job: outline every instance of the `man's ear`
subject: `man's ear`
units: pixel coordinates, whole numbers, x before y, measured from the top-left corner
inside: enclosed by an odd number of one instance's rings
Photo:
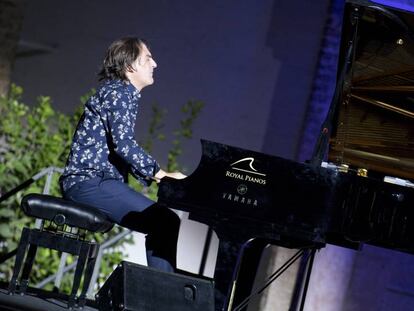
[[[132,72],[131,73],[135,71],[136,71],[136,67],[135,69],[132,65],[130,65],[126,67],[126,71],[128,72]]]

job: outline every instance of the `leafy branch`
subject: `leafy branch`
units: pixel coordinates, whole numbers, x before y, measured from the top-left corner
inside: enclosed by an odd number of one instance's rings
[[[73,116],[68,116],[58,112],[53,109],[50,97],[43,96],[38,98],[37,103],[31,108],[21,101],[23,89],[13,84],[8,97],[0,97],[0,167],[0,194],[11,190],[43,169],[50,166],[63,167],[66,161],[74,131],[85,101],[88,95],[82,97],[80,107]],[[6,200],[0,203],[0,256],[8,253],[16,248],[19,241],[22,228],[33,225],[35,220],[24,215],[19,207],[21,199],[26,193],[41,193],[46,179],[43,178]],[[47,277],[57,272],[60,256],[56,251],[40,248],[37,253],[34,268],[30,276],[30,284],[35,284]],[[104,279],[111,272],[114,265],[118,264],[123,256],[121,244],[117,244],[104,258],[101,271],[100,280]],[[0,265],[0,279],[9,282],[14,264],[14,257]],[[61,291],[70,293],[72,275],[68,274],[63,280]],[[61,196],[57,179],[55,175],[50,190],[51,195]],[[112,236],[120,232],[121,228],[117,227],[106,236]],[[94,234],[91,238],[100,242],[104,237]],[[68,256],[67,265],[75,260],[72,256]],[[50,284],[48,288],[54,286]]]
[[[94,90],[81,97],[79,107],[71,117],[53,110],[51,98],[46,96],[39,97],[36,104],[31,108],[21,101],[23,89],[12,84],[10,94],[6,97],[0,97],[0,164],[0,195],[11,190],[43,169],[50,166],[63,167],[66,161],[75,128],[83,110],[83,106]],[[25,216],[19,207],[21,199],[26,193],[39,193],[43,190],[45,179],[41,179],[16,195],[0,203],[0,256],[4,255],[17,247],[23,227],[30,226],[34,223],[33,219]],[[168,162],[165,168],[170,171],[181,170],[178,159],[182,152],[182,140],[193,138],[193,125],[202,110],[203,105],[201,101],[191,100],[183,105],[181,110],[184,116],[180,123],[180,128],[173,132],[174,138],[172,142],[172,147],[168,154]],[[30,284],[35,284],[56,272],[58,268],[60,255],[56,251],[40,248],[37,253],[35,263],[36,267],[32,270]],[[167,112],[153,104],[153,112],[146,139],[141,145],[150,153],[156,141],[165,141],[166,135],[162,133],[164,126],[164,119]],[[103,258],[98,282],[103,282],[117,264],[126,256],[123,252],[123,243],[131,243],[131,239],[124,239],[110,249]],[[0,266],[0,280],[9,281],[11,276],[14,261],[10,259]],[[138,190],[142,191],[155,201],[157,189],[155,185],[144,188],[130,177],[130,184]],[[117,234],[123,229],[117,225],[111,232],[104,235],[95,234],[89,238],[99,242]],[[63,280],[61,291],[70,293],[72,275],[66,274]],[[50,190],[51,195],[61,196],[57,179],[55,175]],[[68,255],[67,264],[71,263],[76,259]]]

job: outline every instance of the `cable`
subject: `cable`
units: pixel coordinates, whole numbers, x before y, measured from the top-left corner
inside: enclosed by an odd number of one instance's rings
[[[301,249],[298,251],[288,260],[278,269],[268,277],[263,286],[258,288],[253,289],[251,294],[245,298],[242,302],[233,309],[233,311],[241,311],[242,309],[243,308],[247,306],[251,299],[261,293],[275,280],[282,274],[295,262],[303,255],[305,249]]]

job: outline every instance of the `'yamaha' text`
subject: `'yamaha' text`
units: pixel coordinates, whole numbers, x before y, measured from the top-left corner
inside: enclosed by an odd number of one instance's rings
[[[258,201],[255,199],[249,198],[235,194],[223,193],[222,198],[223,199],[239,203],[254,206],[258,206]]]

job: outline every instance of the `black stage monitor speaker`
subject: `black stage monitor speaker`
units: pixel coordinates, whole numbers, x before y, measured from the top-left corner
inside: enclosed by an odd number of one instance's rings
[[[214,311],[214,288],[213,281],[204,279],[186,276],[178,274],[159,271],[152,268],[124,261],[123,261],[110,276],[103,286],[98,292],[96,296],[96,300],[100,311],[114,310],[139,311]]]

